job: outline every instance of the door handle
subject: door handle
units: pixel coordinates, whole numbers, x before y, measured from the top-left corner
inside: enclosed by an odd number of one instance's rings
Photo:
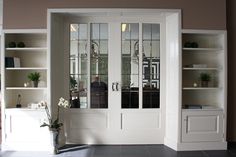
[[[119,91],[119,83],[117,82],[113,82],[112,85],[112,91]]]
[[[116,91],[119,91],[118,85],[120,84],[117,82],[116,83]]]
[[[188,133],[188,118],[187,116],[184,120],[186,125],[186,129],[185,127],[186,131],[185,129],[186,133]]]
[[[115,91],[114,85],[115,85],[114,81],[112,84],[112,91]]]

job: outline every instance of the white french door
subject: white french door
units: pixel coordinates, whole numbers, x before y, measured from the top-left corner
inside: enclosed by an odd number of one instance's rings
[[[99,18],[93,21],[90,16],[87,20],[80,20],[76,23],[70,24],[70,92],[72,108],[66,113],[66,132],[68,142],[87,144],[156,144],[163,143],[164,133],[164,119],[163,104],[161,104],[161,74],[160,69],[161,65],[162,39],[162,25],[160,21],[156,20],[140,20],[140,18],[111,18],[99,21]]]

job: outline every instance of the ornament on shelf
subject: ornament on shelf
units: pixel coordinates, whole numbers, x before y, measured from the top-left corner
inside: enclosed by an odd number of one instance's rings
[[[195,81],[193,84],[193,87],[197,87],[198,85]]]
[[[29,87],[30,83],[29,85],[29,82],[25,82],[24,85],[24,87]]]
[[[22,104],[21,106],[21,95],[19,94],[18,93],[17,100],[16,108],[21,108]]]

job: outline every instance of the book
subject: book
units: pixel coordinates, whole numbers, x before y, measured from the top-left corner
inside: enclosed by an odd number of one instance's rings
[[[6,68],[11,67],[20,67],[20,58],[14,57],[5,57],[5,66]]]
[[[8,67],[14,67],[14,61],[13,57],[5,57],[5,65],[6,69]]]
[[[202,105],[198,104],[185,104],[184,107],[186,109],[202,109]]]
[[[20,67],[20,58],[14,57],[14,67]]]

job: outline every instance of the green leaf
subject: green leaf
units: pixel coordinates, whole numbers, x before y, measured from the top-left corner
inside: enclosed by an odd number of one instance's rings
[[[50,127],[50,125],[44,122],[41,126],[40,124],[40,127],[47,127],[45,126]]]
[[[39,81],[39,79],[41,76],[42,75],[38,72],[36,72],[32,73],[34,72],[28,74],[28,79],[31,81]]]
[[[54,125],[58,124],[59,120],[57,119],[53,122],[53,126]]]

